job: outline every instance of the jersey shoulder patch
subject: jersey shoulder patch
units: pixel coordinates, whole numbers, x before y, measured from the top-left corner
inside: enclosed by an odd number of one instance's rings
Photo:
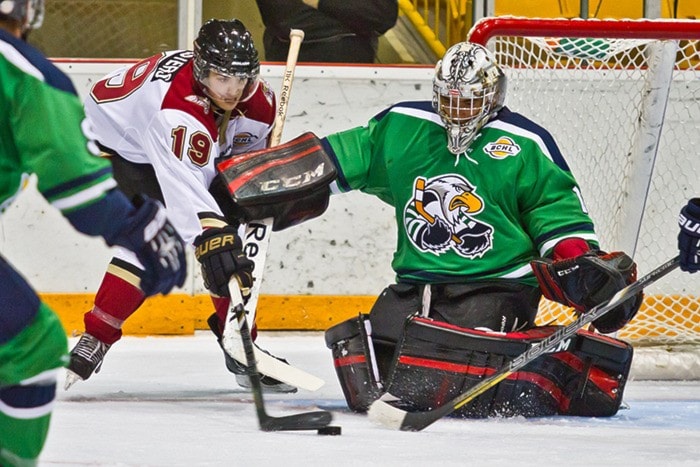
[[[527,138],[535,142],[545,156],[550,159],[563,170],[570,171],[564,157],[550,132],[540,125],[519,113],[512,111],[504,106],[498,113],[495,118],[486,124],[485,127],[499,129],[509,133]]]

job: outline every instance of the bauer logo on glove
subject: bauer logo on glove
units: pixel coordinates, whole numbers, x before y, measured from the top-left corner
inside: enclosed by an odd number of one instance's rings
[[[241,291],[244,299],[249,297],[253,281],[252,272],[255,264],[243,253],[242,242],[235,228],[229,225],[224,227],[207,229],[201,235],[197,236],[194,242],[195,250],[195,256],[200,263],[205,286],[213,294],[224,297],[229,297],[228,284],[231,278],[236,276],[241,287]]]

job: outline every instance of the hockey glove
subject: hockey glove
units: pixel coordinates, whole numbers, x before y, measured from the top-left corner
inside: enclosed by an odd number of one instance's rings
[[[680,254],[680,268],[684,271],[692,273],[700,270],[700,198],[693,198],[682,209],[679,216],[679,221],[680,231],[678,237],[678,246]]]
[[[556,261],[545,258],[530,261],[544,296],[549,299],[573,308],[580,312],[584,312],[610,299],[620,290],[636,280],[636,265],[632,259],[623,252],[615,252],[608,254],[601,252],[589,252],[577,257]],[[636,296],[627,300],[593,322],[596,329],[603,333],[610,333],[619,330],[635,316],[643,300],[643,295],[641,292]]]
[[[229,225],[221,228],[211,228],[206,230],[194,239],[195,255],[201,266],[205,287],[212,293],[219,296],[229,297],[228,284],[231,278],[235,276],[241,287],[241,292],[245,301],[250,295],[250,289],[253,283],[252,271],[255,265],[243,252],[242,242],[235,228]]]
[[[140,286],[146,297],[160,293],[166,294],[175,286],[182,287],[186,277],[186,261],[183,240],[168,220],[160,202],[137,194],[132,202],[137,209],[127,220],[123,228],[113,243],[127,248],[133,251],[145,269],[142,275]]]

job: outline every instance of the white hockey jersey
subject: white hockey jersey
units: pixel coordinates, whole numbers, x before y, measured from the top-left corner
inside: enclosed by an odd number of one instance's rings
[[[223,118],[215,114],[208,99],[202,92],[193,76],[191,51],[180,50],[161,53],[145,59],[132,66],[118,69],[94,84],[85,102],[85,110],[98,142],[130,162],[152,165],[164,197],[168,216],[185,241],[191,243],[202,230],[200,219],[211,213],[222,216],[221,210],[208,190],[216,172],[215,162],[219,158],[265,148],[275,115],[275,97],[269,85],[263,79],[249,98],[239,103],[233,111],[224,131],[220,133],[219,123]]]

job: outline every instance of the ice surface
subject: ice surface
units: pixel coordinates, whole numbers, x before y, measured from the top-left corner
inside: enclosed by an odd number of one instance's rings
[[[262,333],[257,343],[292,363],[328,381],[318,392],[301,391],[293,395],[265,395],[269,415],[280,416],[319,408],[334,411],[334,425],[342,425],[342,436],[319,436],[314,432],[259,432],[251,394],[237,387],[233,376],[225,370],[222,353],[210,332],[200,332],[194,336],[174,337],[124,338],[109,350],[101,372],[84,382],[77,382],[68,392],[60,389],[46,446],[41,457],[40,466],[264,466],[268,467],[373,466],[501,466],[592,465],[641,466],[700,465],[700,382],[655,382],[633,381],[628,384],[625,401],[631,407],[605,419],[554,417],[537,419],[441,420],[418,433],[393,431],[374,425],[364,416],[348,412],[321,333]]]

